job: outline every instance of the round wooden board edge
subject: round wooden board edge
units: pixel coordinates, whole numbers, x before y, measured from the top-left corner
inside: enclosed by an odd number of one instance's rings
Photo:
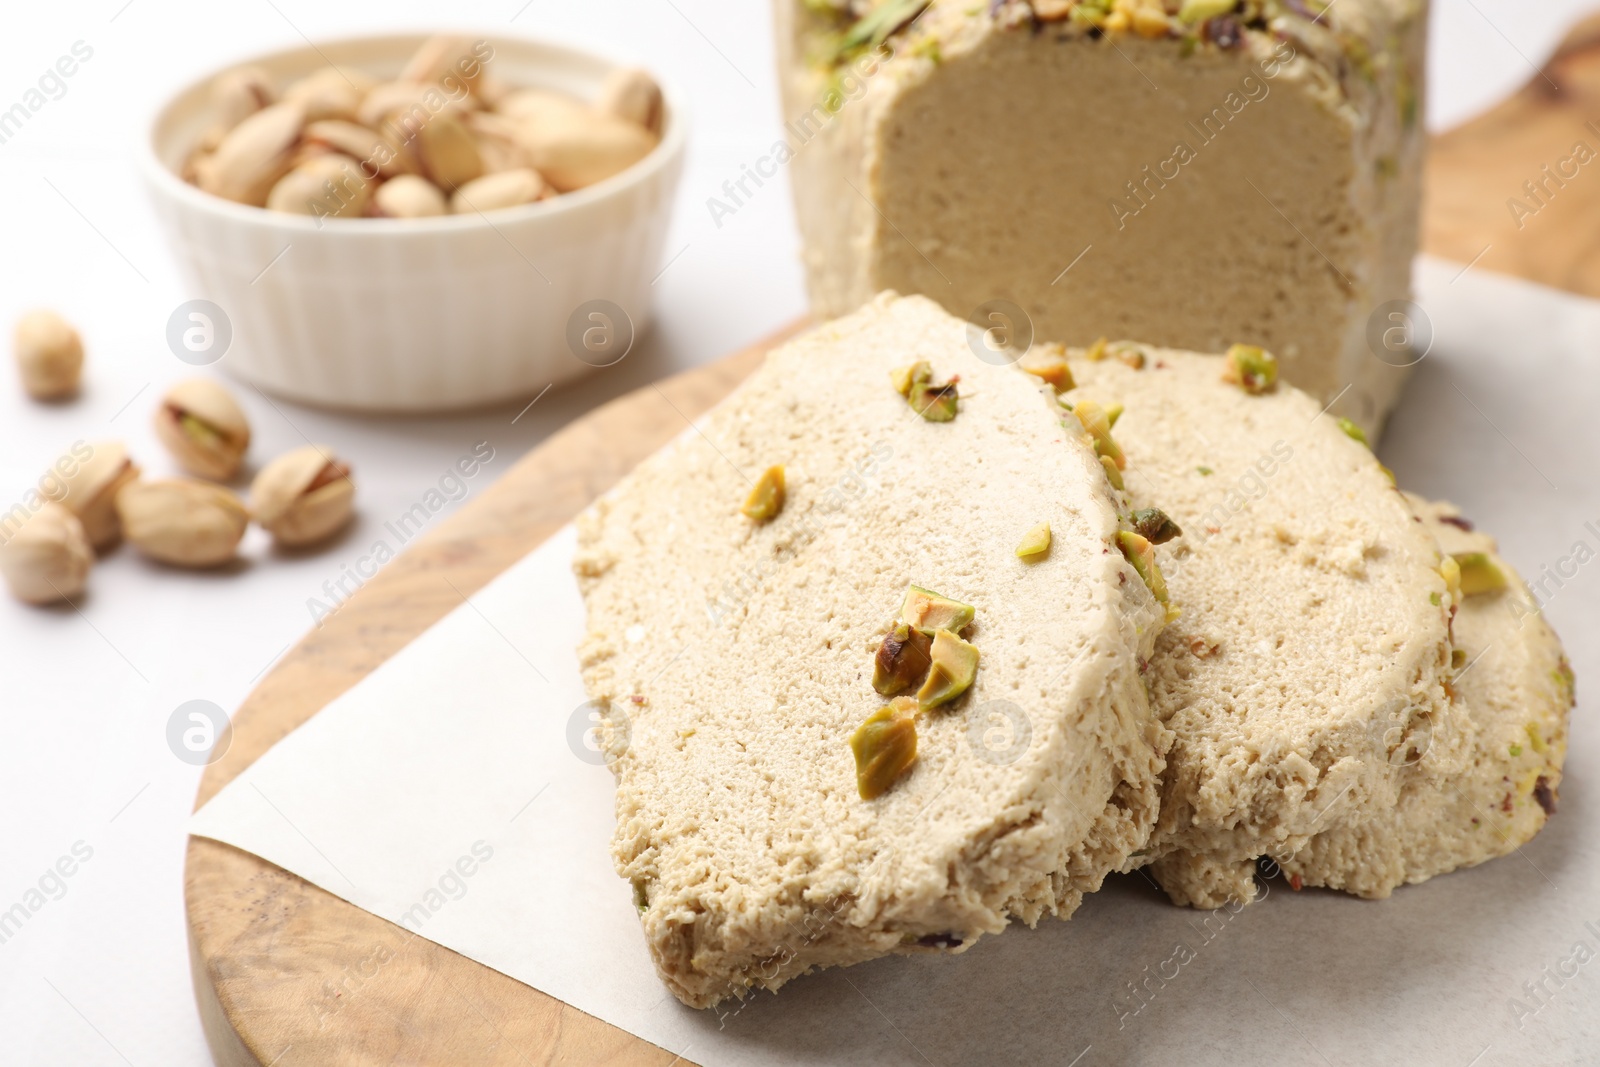
[[[251,854],[210,839],[189,837],[185,865],[185,909],[195,997],[211,1052],[221,1067],[286,1067],[298,1063],[466,1062],[507,1065],[570,1059],[588,1063],[664,1065],[688,1061],[348,903]],[[729,357],[632,391],[574,420],[522,458],[483,494],[397,557],[280,660],[235,713],[229,749],[201,777],[196,810],[262,754],[469,596],[555,533],[637,464],[730,392],[772,349],[805,328],[804,319]]]

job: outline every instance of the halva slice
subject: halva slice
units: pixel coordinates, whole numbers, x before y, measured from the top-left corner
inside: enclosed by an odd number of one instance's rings
[[[632,887],[648,947],[663,981],[682,1002],[699,1008],[782,984],[817,967],[850,964],[897,952],[959,950],[1015,921],[1066,914],[1144,844],[1155,822],[1167,733],[1151,714],[1141,673],[1167,612],[1116,546],[1124,522],[1103,465],[1059,406],[1031,377],[976,357],[963,323],[925,299],[888,295],[779,349],[726,401],[630,475],[581,519],[577,568],[589,618],[580,657],[606,757],[617,777],[615,866]],[[764,472],[783,468],[782,508],[743,509]],[[1018,537],[1044,522],[1052,532],[1047,555],[1017,556]]]

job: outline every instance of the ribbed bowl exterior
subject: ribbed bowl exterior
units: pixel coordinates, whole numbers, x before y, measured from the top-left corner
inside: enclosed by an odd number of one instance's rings
[[[179,95],[157,118],[147,147],[146,174],[153,202],[193,293],[220,306],[232,327],[232,342],[220,365],[234,375],[277,395],[310,404],[367,411],[426,412],[481,406],[528,396],[593,369],[569,344],[569,323],[585,303],[604,299],[623,309],[637,338],[650,326],[652,281],[658,272],[687,139],[683,102],[667,87],[668,113],[661,144],[648,159],[594,187],[538,204],[472,216],[419,220],[316,220],[237,205],[202,192],[177,176],[183,159],[204,125],[206,80]],[[611,64],[573,50],[527,41],[490,39],[496,53],[489,69],[507,81],[591,96]],[[381,76],[400,67],[423,37],[391,37],[335,43],[254,60],[286,81],[331,62],[350,63]]]

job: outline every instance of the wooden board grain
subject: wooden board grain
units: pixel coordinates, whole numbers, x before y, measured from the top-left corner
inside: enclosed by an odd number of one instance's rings
[[[215,842],[190,839],[185,886],[196,997],[212,1052],[222,1067],[471,1063],[494,1067],[562,1062],[667,1067],[687,1061],[359,909],[254,856]],[[236,713],[231,748],[203,777],[197,808],[293,729],[555,531],[637,463],[729,392],[792,327],[776,337],[719,362],[621,398],[578,420],[520,461],[502,480],[387,567],[283,659]],[[1600,153],[1600,133],[1584,125],[1600,115],[1600,18],[1580,26],[1550,65],[1520,94],[1468,125],[1437,138],[1428,170],[1423,245],[1433,253],[1600,297],[1600,258],[1590,253],[1600,238],[1600,158],[1516,224],[1505,202],[1584,139]]]

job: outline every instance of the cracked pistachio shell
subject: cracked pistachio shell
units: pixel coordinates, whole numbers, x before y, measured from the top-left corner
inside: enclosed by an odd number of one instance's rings
[[[195,161],[196,177],[202,189],[227,199],[256,206],[263,206],[272,187],[291,167],[304,122],[304,109],[297,103],[280,103],[268,107],[248,117],[225,136],[212,154]]]
[[[583,121],[591,113],[591,109],[581,101],[565,94],[543,89],[518,89],[507,94],[500,102],[498,108],[499,114],[520,124],[524,123],[539,126],[571,120]]]
[[[426,179],[415,175],[401,175],[383,183],[376,191],[373,198],[373,213],[381,217],[396,218],[417,218],[447,215],[449,209],[445,199],[439,189]]]
[[[484,73],[484,66],[477,53],[475,44],[470,38],[459,35],[438,34],[425,41],[412,56],[400,76],[401,81],[417,83],[442,83],[448,87],[463,86],[469,91],[475,91]]]
[[[360,218],[365,212],[372,196],[373,183],[367,180],[356,160],[341,154],[330,153],[305,160],[274,185],[265,204],[270,210],[316,217]]]
[[[270,532],[279,543],[288,546],[307,545],[324,539],[343,527],[353,515],[354,486],[347,466],[333,457],[333,451],[325,446],[310,445],[281,456],[262,469],[253,482],[251,490],[251,509],[258,523]]]
[[[307,121],[312,123],[327,120],[355,121],[363,100],[376,83],[370,76],[352,68],[324,67],[292,83],[283,91],[283,101],[297,103],[304,107]]]
[[[314,152],[342,154],[360,162],[363,175],[374,173],[385,178],[415,171],[415,160],[383,134],[351,121],[331,119],[309,123],[303,132],[303,148]]]
[[[103,550],[116,542],[122,533],[115,505],[116,497],[122,488],[138,479],[141,473],[120,442],[102,441],[90,446],[91,455],[70,474],[61,476],[66,492],[58,501],[75,514],[80,521],[91,544],[98,550]]]
[[[531,169],[527,155],[517,138],[517,122],[505,116],[491,111],[468,112],[464,119],[469,130],[474,136],[484,163],[485,173],[492,174],[521,169]]]
[[[205,482],[183,479],[130,483],[117,494],[116,505],[126,539],[144,554],[162,562],[182,567],[205,568],[220,565],[232,559],[249,523],[249,514],[236,496],[224,488]]]
[[[49,604],[75,596],[84,589],[94,559],[93,551],[81,522],[70,510],[52,502],[46,502],[21,524],[0,547],[0,570],[14,596],[29,604]]]
[[[41,400],[58,400],[74,394],[78,390],[84,358],[82,341],[76,330],[57,313],[46,310],[35,310],[24,314],[17,322],[14,332],[14,352],[23,386],[31,397]]]
[[[633,123],[653,133],[659,133],[662,124],[663,100],[659,86],[648,72],[637,68],[619,68],[610,72],[601,88],[596,104],[598,110]]]
[[[468,214],[529,204],[542,199],[550,190],[537,172],[524,168],[483,175],[467,183],[455,191],[450,202],[451,212],[457,214]]]
[[[636,124],[590,109],[561,118],[546,121],[524,120],[519,125],[519,140],[534,167],[559,191],[567,192],[586,187],[618,173],[642,159],[654,149],[658,138]]]
[[[417,130],[416,152],[423,174],[444,190],[454,190],[485,174],[485,165],[475,137],[458,116],[447,110],[434,115]]]
[[[185,469],[200,476],[224,482],[235,475],[249,444],[251,435],[247,418],[230,392],[212,379],[196,378],[177,383],[165,394],[154,416],[154,428],[159,439]]]
[[[223,72],[214,79],[209,90],[209,101],[214,123],[203,139],[202,147],[208,150],[216,147],[229,132],[246,118],[275,103],[276,95],[272,79],[266,71],[257,66],[246,66]]]
[[[401,81],[382,82],[372,87],[363,99],[357,114],[358,123],[385,133],[398,143],[410,140],[432,116],[445,113],[460,114],[469,109],[469,99],[465,93],[450,94],[441,86]]]

